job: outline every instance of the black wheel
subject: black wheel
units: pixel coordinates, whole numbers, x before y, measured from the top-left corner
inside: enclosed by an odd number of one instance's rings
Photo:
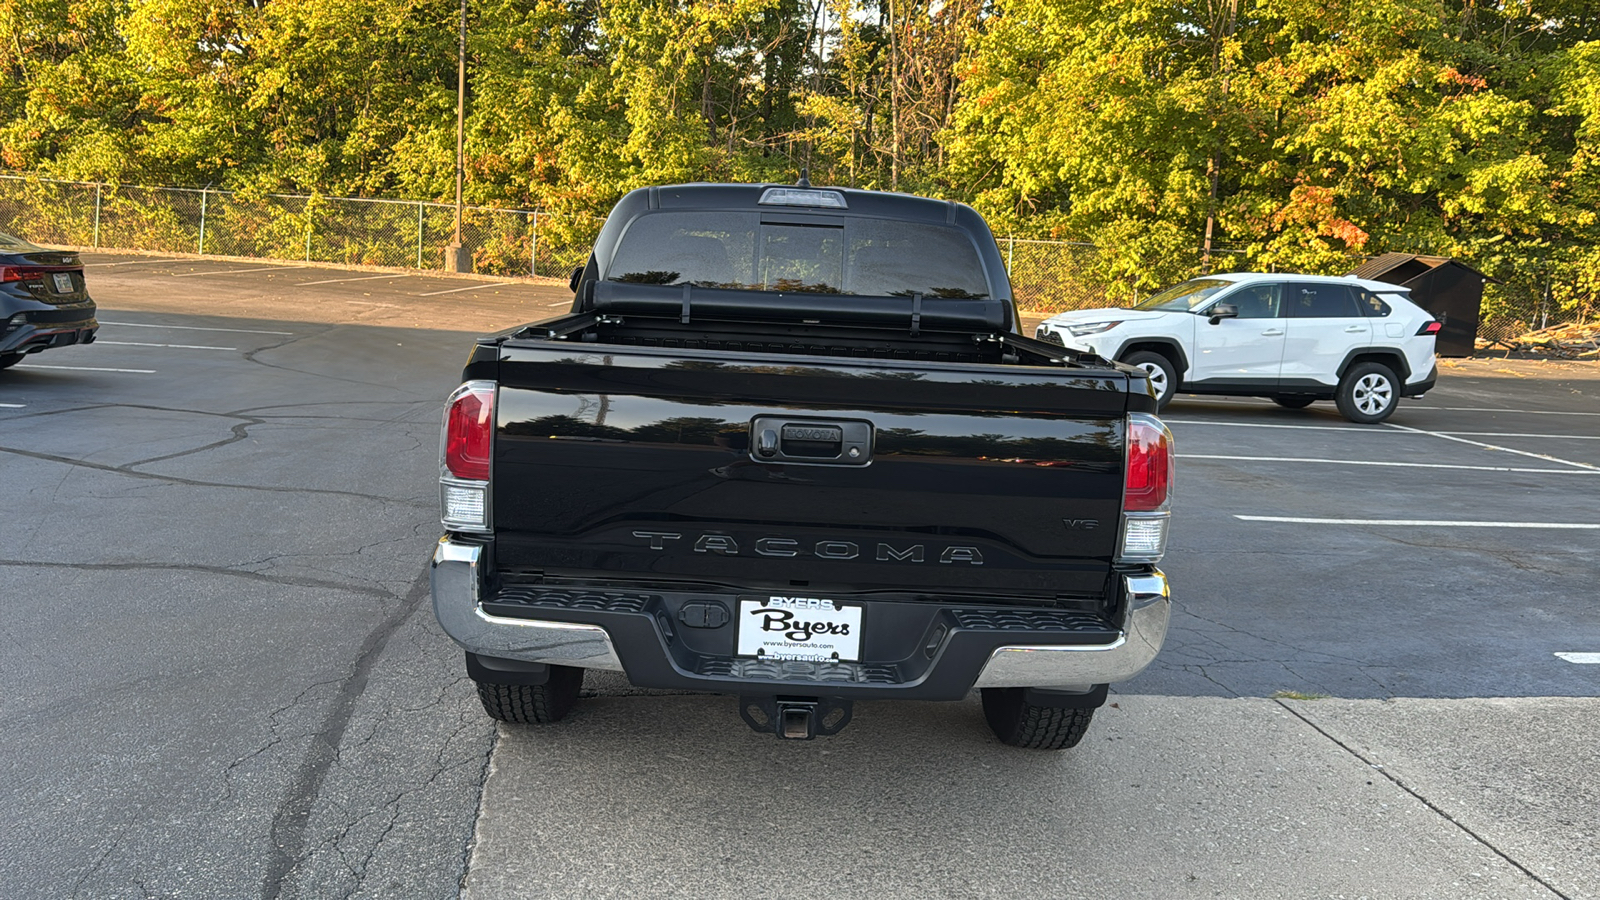
[[[981,690],[984,713],[991,730],[1002,743],[1027,749],[1058,750],[1075,747],[1086,733],[1094,713],[1094,708],[1062,708],[1038,706],[1024,702],[1024,688],[986,688]]]
[[[4,354],[0,354],[0,370],[8,368],[14,365],[22,360],[25,354],[17,353],[8,353]]]
[[[1302,396],[1283,396],[1279,395],[1272,398],[1275,403],[1280,406],[1289,409],[1301,409],[1307,407],[1314,402],[1314,398]]]
[[[1120,361],[1143,370],[1148,374],[1151,385],[1156,394],[1158,410],[1165,408],[1176,392],[1178,385],[1178,375],[1174,365],[1166,356],[1150,351],[1139,351],[1127,355]]]
[[[1339,384],[1335,398],[1340,413],[1353,422],[1364,424],[1378,423],[1389,417],[1396,407],[1399,397],[1399,384],[1392,370],[1377,362],[1361,362],[1348,369]]]
[[[500,721],[521,724],[545,724],[559,721],[569,713],[578,697],[584,675],[584,669],[564,666],[549,666],[549,681],[542,685],[497,684],[476,681],[479,696],[486,713],[491,717]]]

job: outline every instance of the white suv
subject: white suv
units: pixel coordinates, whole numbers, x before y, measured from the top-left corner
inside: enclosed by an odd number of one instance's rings
[[[1344,416],[1357,423],[1376,423],[1390,416],[1400,397],[1421,397],[1436,382],[1435,342],[1440,323],[1406,297],[1410,289],[1385,283],[1344,277],[1249,273],[1229,273],[1193,279],[1164,290],[1130,308],[1082,310],[1055,315],[1037,326],[1037,338],[1135,366],[1146,371],[1162,408],[1176,392],[1270,397],[1281,406],[1298,409],[1318,400],[1333,399]]]

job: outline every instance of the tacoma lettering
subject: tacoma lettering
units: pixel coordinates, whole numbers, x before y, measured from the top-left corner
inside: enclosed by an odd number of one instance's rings
[[[763,538],[755,542],[755,552],[759,555],[774,557],[794,557],[798,555],[800,545],[796,540],[781,538]]]
[[[753,550],[756,555],[772,558],[790,558],[807,555],[808,551],[799,540],[780,537],[764,537],[754,541]],[[901,547],[885,542],[875,544],[873,560],[879,562],[926,563],[928,554],[925,543]],[[852,541],[822,540],[810,547],[809,555],[827,560],[851,560],[861,557],[861,546]],[[696,553],[712,553],[725,556],[740,555],[739,541],[729,534],[701,534],[694,542],[693,548]],[[976,546],[951,546],[938,551],[939,563],[983,565],[983,555]],[[649,531],[633,531],[632,536],[650,541],[651,550],[667,550],[666,542],[682,539],[682,535],[677,533]],[[1082,523],[1075,528],[1094,528],[1097,520],[1064,520]]]
[[[708,534],[700,536],[695,545],[695,551],[701,553],[716,553],[722,555],[737,555],[739,551],[738,546],[734,539],[728,535]]]
[[[886,543],[878,543],[877,548],[876,560],[881,561],[897,560],[920,563],[924,561],[924,547],[920,544],[914,545],[904,550],[900,550]]]

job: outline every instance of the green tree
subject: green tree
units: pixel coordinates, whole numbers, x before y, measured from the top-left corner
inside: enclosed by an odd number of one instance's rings
[[[1204,267],[1269,267],[1321,272],[1344,271],[1358,255],[1399,248],[1459,254],[1491,270],[1525,259],[1572,219],[1574,206],[1564,198],[1568,153],[1540,96],[1563,49],[1563,25],[1525,7],[1452,9],[1431,0],[1270,0],[1251,6],[1239,0],[1214,0],[1188,5],[1132,0],[1103,5],[1063,0],[1006,0],[972,43],[952,136],[951,185],[1008,226],[1095,241],[1105,250],[1105,278],[1149,288]],[[1213,240],[1236,253],[1207,259],[1207,225]]]
[[[12,169],[40,171],[71,179],[115,178],[134,165],[137,152],[130,137],[142,120],[139,91],[128,76],[124,43],[119,27],[128,5],[120,0],[0,0],[0,165]]]

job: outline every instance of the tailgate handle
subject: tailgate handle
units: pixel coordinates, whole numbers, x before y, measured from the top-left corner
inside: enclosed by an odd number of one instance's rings
[[[787,424],[782,427],[781,449],[789,456],[831,459],[840,457],[844,440],[842,427],[833,425]]]
[[[859,466],[867,464],[871,458],[873,433],[871,423],[862,421],[823,421],[762,416],[751,423],[753,458],[761,462],[792,462],[829,465]]]

